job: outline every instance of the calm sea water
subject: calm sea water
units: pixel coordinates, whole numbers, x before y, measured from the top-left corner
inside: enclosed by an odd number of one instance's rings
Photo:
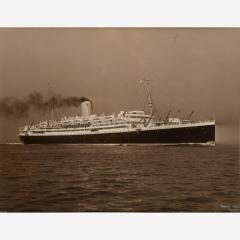
[[[124,146],[112,145],[25,145],[18,144],[14,145],[0,145],[0,211],[19,212],[81,212],[85,211],[102,212],[213,212],[240,212],[239,150],[237,145],[218,145],[214,147],[206,147],[143,145]]]

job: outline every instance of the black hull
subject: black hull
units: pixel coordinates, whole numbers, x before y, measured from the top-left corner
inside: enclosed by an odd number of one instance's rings
[[[146,130],[130,132],[95,134],[84,135],[68,136],[20,136],[21,141],[26,144],[72,144],[76,143],[89,144],[122,144],[149,143],[153,144],[156,143],[161,144],[198,143],[202,143],[215,142],[215,125],[208,125],[206,126],[202,126],[179,128],[164,129],[152,130]]]

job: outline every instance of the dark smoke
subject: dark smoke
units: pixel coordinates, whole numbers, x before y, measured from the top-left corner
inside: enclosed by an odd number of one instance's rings
[[[3,98],[0,102],[0,114],[1,116],[6,118],[17,117],[24,117],[28,116],[29,112],[32,110],[43,111],[43,113],[53,108],[56,109],[56,108],[69,107],[76,107],[80,106],[81,102],[85,101],[89,101],[89,99],[85,97],[63,97],[59,94],[55,94],[47,99],[44,99],[41,93],[37,92],[34,92],[29,94],[26,98],[21,99],[10,97]]]

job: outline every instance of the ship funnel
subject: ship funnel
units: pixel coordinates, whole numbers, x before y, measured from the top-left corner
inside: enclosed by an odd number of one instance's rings
[[[85,101],[84,100],[81,104],[81,116],[85,117],[89,117],[92,113],[92,102],[89,100]]]

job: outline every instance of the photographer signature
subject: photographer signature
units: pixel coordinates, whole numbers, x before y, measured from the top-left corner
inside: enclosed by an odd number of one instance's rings
[[[223,209],[225,209],[229,211],[240,211],[240,205],[228,205],[220,204],[220,207]]]

